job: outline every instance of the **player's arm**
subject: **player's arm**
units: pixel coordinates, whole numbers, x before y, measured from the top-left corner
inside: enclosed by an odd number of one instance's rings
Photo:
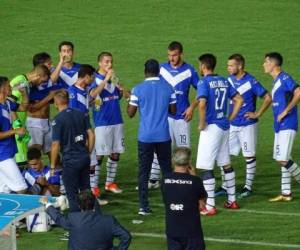
[[[71,223],[68,219],[68,217],[61,214],[51,203],[47,203],[46,206],[46,211],[47,213],[55,223],[65,229],[69,230],[71,227]]]
[[[24,112],[28,110],[29,100],[29,98],[27,92],[25,88],[21,88],[23,89],[19,89],[20,92],[22,96],[22,101],[18,108],[18,111]]]
[[[15,135],[23,136],[26,132],[26,129],[24,127],[20,127],[22,128],[11,129],[7,131],[0,131],[0,140],[1,140],[11,137]]]
[[[136,90],[135,87],[132,91],[129,102],[127,108],[127,113],[130,118],[133,118],[135,115],[136,114],[139,103],[139,99],[136,93],[135,94]]]
[[[135,115],[137,110],[137,106],[132,105],[129,103],[127,107],[127,113],[130,118],[133,118]]]
[[[92,98],[96,98],[98,94],[99,95],[102,92],[109,80],[110,80],[113,73],[112,68],[110,71],[109,69],[106,75],[104,80],[95,88],[94,88],[90,91],[90,95]]]
[[[34,103],[30,103],[28,109],[28,111],[33,112],[35,112],[39,110],[45,106],[47,106],[49,103],[53,98],[56,91],[50,91],[48,95],[40,101]]]
[[[176,103],[172,103],[168,105],[170,106],[169,107],[168,110],[169,114],[174,115],[176,114]]]
[[[60,59],[58,64],[55,68],[55,69],[51,74],[50,78],[51,78],[52,83],[56,83],[59,77],[60,73],[61,70],[64,62],[64,57],[60,52]]]
[[[232,98],[233,104],[234,102],[233,110],[228,119],[230,120],[228,121],[232,121],[235,118],[243,104],[244,101],[242,96],[238,93]]]
[[[206,104],[207,106],[206,102],[207,102],[206,98],[201,98],[200,97],[198,106],[199,108],[199,124],[198,128],[200,131],[205,129],[206,125]]]
[[[87,141],[88,145],[87,144],[88,148],[90,154],[93,150],[95,142],[95,135],[92,129],[90,127],[87,131],[87,135],[88,139]]]
[[[277,120],[279,122],[281,122],[284,117],[299,103],[300,99],[300,87],[296,87],[294,91],[293,92],[293,97],[292,99],[281,114],[278,115]]]
[[[257,112],[248,112],[244,115],[249,119],[255,119],[261,117],[269,107],[272,101],[271,95],[267,92],[262,98],[263,98],[263,102],[260,108]]]
[[[188,122],[191,120],[192,120],[193,114],[193,112],[196,108],[198,106],[199,102],[196,98],[185,111],[183,114],[184,115],[184,119],[187,123]]]

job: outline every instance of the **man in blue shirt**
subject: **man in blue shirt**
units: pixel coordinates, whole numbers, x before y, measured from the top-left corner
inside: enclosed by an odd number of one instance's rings
[[[183,47],[181,43],[173,40],[168,47],[168,62],[164,63],[160,65],[160,77],[173,87],[176,95],[176,114],[174,115],[169,114],[168,121],[170,134],[173,146],[179,146],[190,147],[190,122],[192,118],[194,109],[197,107],[198,101],[195,99],[190,105],[189,98],[189,91],[192,86],[196,91],[199,78],[197,72],[192,66],[183,60]],[[155,188],[159,187],[159,180],[160,170],[156,155],[155,154],[152,167],[149,185],[150,188]]]
[[[200,118],[199,125],[200,135],[198,147],[198,153],[196,167],[203,170],[203,184],[208,195],[206,207],[200,210],[202,215],[215,215],[216,213],[214,194],[215,184],[215,180],[213,172],[215,161],[217,161],[218,166],[223,168],[224,172],[224,180],[226,184],[228,198],[223,207],[230,209],[238,209],[239,207],[236,202],[235,189],[235,172],[230,164],[229,147],[229,121],[233,120],[236,116],[243,103],[243,99],[231,84],[223,77],[214,74],[214,69],[216,65],[216,57],[211,54],[204,54],[199,57],[199,66],[200,72],[203,77],[199,82],[197,92],[197,97],[199,101],[199,112]],[[234,106],[229,118],[227,118],[227,109],[229,98],[234,102]]]
[[[271,75],[273,79],[272,100],[273,113],[274,117],[274,127],[275,133],[273,153],[273,157],[277,162],[281,168],[281,194],[269,200],[270,202],[285,201],[292,201],[291,190],[291,175],[295,178],[297,182],[300,182],[300,167],[291,159],[291,153],[298,126],[297,104],[300,102],[300,88],[299,86],[290,75],[283,71],[282,72],[281,66],[283,62],[282,56],[276,52],[265,54],[265,60],[263,65],[265,73]]]
[[[138,135],[138,147],[139,169],[139,181],[138,185],[140,206],[139,215],[147,215],[151,213],[148,200],[148,181],[154,154],[156,152],[159,164],[162,170],[162,175],[171,172],[171,140],[169,132],[168,117],[168,113],[176,114],[176,97],[172,86],[159,79],[159,63],[153,59],[149,59],[145,64],[145,75],[146,79],[135,87],[132,92],[127,110],[128,115],[133,118],[136,113],[137,109],[139,106],[140,120]]]
[[[52,125],[52,136],[51,159],[51,168],[53,172],[56,167],[59,151],[62,153],[62,165],[63,169],[62,173],[62,177],[66,192],[67,197],[69,201],[70,210],[75,212],[79,210],[76,198],[79,190],[85,190],[90,188],[89,172],[90,166],[90,154],[94,146],[94,134],[91,128],[88,116],[80,111],[68,107],[69,99],[68,92],[64,89],[56,91],[54,98],[54,103],[60,113],[54,118]]]
[[[230,129],[229,142],[230,154],[237,156],[241,150],[246,162],[246,181],[245,185],[239,194],[239,198],[242,198],[250,196],[252,192],[252,187],[256,169],[256,157],[257,131],[258,118],[261,117],[271,104],[271,97],[267,90],[251,75],[244,70],[245,60],[243,56],[239,54],[233,54],[228,58],[227,67],[229,75],[228,80],[244,99],[244,103],[237,115],[230,123]],[[263,102],[259,109],[256,112],[256,103],[257,97],[262,98]],[[225,188],[225,184],[224,182],[220,191],[216,191],[216,196],[221,190],[226,192]],[[230,113],[233,107],[231,103],[230,108]],[[223,177],[224,173],[221,168]]]
[[[117,82],[114,82],[113,79],[115,74],[113,68],[113,55],[109,52],[101,52],[98,57],[98,63],[99,67],[98,71],[95,75],[95,80],[91,86],[90,94],[93,99],[94,97],[93,116],[95,127],[96,143],[95,141],[96,152],[98,159],[98,165],[101,166],[104,156],[108,156],[107,161],[107,172],[105,190],[115,193],[120,193],[122,192],[115,180],[117,172],[118,164],[120,158],[120,154],[124,152],[125,148],[124,143],[123,119],[121,114],[120,101],[123,95],[122,89]],[[97,175],[97,170],[94,174]]]
[[[12,124],[14,117],[13,112],[19,111],[26,112],[28,105],[28,97],[25,88],[19,88],[22,96],[22,103],[18,104],[7,97],[11,94],[11,89],[8,78],[0,75],[0,193],[10,193],[11,191],[19,193],[25,193],[27,189],[27,186],[23,177],[21,174],[19,169],[14,158],[17,152],[17,148],[15,139],[15,135],[18,135],[20,138],[25,135],[26,131],[24,127],[13,129]]]
[[[68,41],[64,41],[59,44],[58,49],[59,47],[59,52],[60,58],[63,58],[63,64],[59,75],[58,84],[63,88],[67,89],[75,83],[78,77],[78,71],[81,65],[73,61],[74,48],[74,44],[72,42]]]

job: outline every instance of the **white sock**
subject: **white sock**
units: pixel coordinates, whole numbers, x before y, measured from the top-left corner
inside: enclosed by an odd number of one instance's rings
[[[66,193],[63,181],[62,176],[61,174],[60,176],[60,192],[61,194],[65,194]]]
[[[300,182],[300,168],[296,163],[291,160],[286,164],[285,168],[286,167],[290,173],[295,179],[299,184]]]
[[[150,180],[159,180],[160,178],[160,168],[157,157],[156,153],[154,153],[154,156],[152,164],[150,176]]]
[[[290,195],[291,193],[291,174],[288,169],[285,168],[287,167],[281,167],[281,193],[284,195]]]
[[[95,180],[95,170],[93,166],[93,169],[90,169],[90,187],[93,188],[97,187]]]
[[[215,178],[210,178],[212,179],[203,180],[203,184],[205,189],[207,193],[206,209],[209,210],[215,207],[215,195],[214,197],[215,189]]]
[[[117,168],[118,164],[117,161],[111,160],[108,156],[107,165],[106,163],[107,169],[107,171],[106,184],[111,183],[113,183],[115,181],[115,177],[117,172]]]
[[[99,184],[100,173],[100,170],[101,166],[97,164],[95,167],[95,172],[94,181],[97,188]]]
[[[235,173],[233,169],[234,168],[230,168],[230,169],[224,171],[224,179],[226,183],[227,193],[228,198],[228,202],[232,203],[232,202],[236,201],[235,190]]]
[[[245,188],[246,188],[251,191],[255,175],[256,169],[256,158],[251,158],[253,159],[246,159],[246,181]]]
[[[225,180],[225,176],[224,171],[222,167],[220,167],[221,175],[222,185],[221,186],[225,191],[227,188],[227,186]]]

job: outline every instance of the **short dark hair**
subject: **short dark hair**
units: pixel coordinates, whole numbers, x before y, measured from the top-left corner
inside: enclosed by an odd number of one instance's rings
[[[87,75],[92,76],[94,74],[95,70],[95,68],[88,64],[82,64],[79,69],[78,74],[78,78],[82,78],[86,76]]]
[[[42,53],[38,53],[34,55],[32,60],[33,64],[34,67],[38,65],[42,65],[43,64],[47,61],[51,59],[51,57],[48,53],[44,52],[40,52]]]
[[[54,99],[59,99],[61,103],[62,102],[67,104],[69,101],[69,95],[67,90],[63,89],[60,89],[56,91],[54,95]]]
[[[77,196],[78,204],[80,209],[84,211],[91,210],[93,210],[95,207],[95,201],[96,201],[95,197],[91,191],[87,189],[80,192]]]
[[[201,64],[205,65],[205,67],[209,70],[214,70],[216,65],[217,61],[216,57],[212,54],[208,53],[204,54],[203,54],[198,58],[201,63]]]
[[[238,64],[242,66],[243,69],[245,65],[245,59],[241,54],[235,53],[237,54],[234,54],[230,56],[229,56],[228,60],[235,60]]]
[[[183,47],[181,43],[177,41],[174,41],[170,43],[168,47],[168,50],[172,51],[177,50],[181,53],[183,52]]]
[[[5,76],[0,76],[0,88],[4,85],[8,83],[9,81],[9,79]]]
[[[42,155],[41,152],[41,150],[36,147],[30,147],[28,148],[27,157],[28,161],[35,159],[40,159]]]
[[[103,58],[103,57],[107,56],[112,57],[112,53],[105,51],[101,52],[98,56],[98,62],[100,62]]]
[[[281,54],[277,52],[269,52],[271,53],[267,53],[265,56],[265,58],[269,58],[274,61],[277,66],[281,66],[283,63],[283,58]]]
[[[59,44],[58,48],[60,52],[63,45],[64,46],[67,45],[65,46],[70,46],[73,51],[74,49],[74,44],[72,42],[68,41],[63,41]]]
[[[159,62],[157,60],[153,59],[150,59],[146,61],[144,67],[145,65],[145,74],[154,76],[158,76],[159,74],[160,69],[159,66]]]

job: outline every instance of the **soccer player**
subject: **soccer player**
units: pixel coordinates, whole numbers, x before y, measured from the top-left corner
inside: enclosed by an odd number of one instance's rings
[[[238,209],[239,207],[236,201],[235,188],[235,174],[234,170],[230,164],[229,143],[229,122],[235,118],[243,103],[243,98],[235,89],[224,77],[214,74],[214,70],[216,65],[216,57],[211,54],[204,54],[199,57],[199,68],[200,72],[203,77],[199,82],[197,90],[197,97],[199,101],[199,126],[200,134],[196,167],[203,170],[202,177],[205,189],[208,195],[206,207],[201,209],[201,214],[206,215],[216,215],[214,192],[215,188],[215,180],[213,171],[215,162],[217,160],[217,165],[223,168],[224,172],[224,178],[226,185],[228,198],[223,207],[230,209]],[[229,98],[234,102],[234,107],[228,119],[227,117],[227,107]]]
[[[204,250],[205,246],[201,224],[199,211],[199,207],[205,206],[207,195],[201,179],[197,176],[193,176],[193,171],[191,165],[191,152],[189,148],[183,147],[179,147],[174,150],[172,160],[174,167],[174,171],[164,176],[162,183],[162,193],[165,206],[166,216],[166,231],[168,248],[169,250],[178,249],[178,250],[193,249]]]
[[[68,90],[69,96],[69,107],[80,111],[84,113],[89,118],[89,107],[90,103],[88,91],[89,86],[94,80],[94,74],[95,70],[91,65],[82,64],[78,72],[78,78],[74,85],[70,86]],[[94,148],[91,155],[90,170],[90,182],[93,193],[97,196],[101,195],[99,190],[97,180],[95,182],[95,168],[97,164],[96,153]]]
[[[74,46],[72,42],[68,41],[62,41],[59,45],[59,52],[60,58],[63,58],[63,63],[62,67],[60,71],[58,82],[59,85],[64,88],[67,89],[75,83],[78,77],[78,71],[81,65],[73,61],[74,51]]]
[[[89,171],[90,167],[90,154],[94,146],[94,134],[87,116],[80,111],[68,107],[69,99],[68,92],[63,89],[56,91],[54,98],[54,103],[60,113],[54,118],[52,125],[52,135],[51,158],[51,170],[54,171],[56,167],[59,150],[62,154],[62,165],[63,169],[62,173],[62,177],[66,192],[66,195],[69,201],[70,211],[80,211],[76,198],[79,190],[83,190],[90,189]]]
[[[171,171],[171,140],[169,132],[168,117],[169,112],[174,115],[176,112],[176,95],[171,85],[167,84],[159,78],[159,63],[153,59],[148,59],[145,64],[145,75],[146,79],[135,87],[132,92],[127,110],[129,117],[134,117],[139,106],[140,122],[138,136],[139,181],[138,186],[140,208],[138,214],[141,215],[149,215],[151,212],[148,199],[148,180],[155,151],[156,152],[163,176]]]
[[[291,188],[291,176],[293,176],[297,182],[300,182],[300,167],[292,160],[291,155],[293,144],[298,126],[297,104],[300,102],[300,88],[299,86],[290,75],[283,71],[281,68],[283,61],[283,57],[278,52],[273,52],[265,55],[265,59],[263,64],[264,72],[272,76],[273,80],[272,99],[272,103],[274,118],[274,127],[275,133],[273,153],[273,157],[277,162],[281,168],[281,194],[269,200],[270,202],[285,201],[292,201]]]
[[[123,121],[119,102],[122,97],[123,91],[119,86],[112,82],[112,78],[114,74],[113,67],[113,58],[111,53],[107,52],[101,52],[98,57],[98,63],[99,67],[98,71],[95,75],[95,80],[91,87],[90,94],[93,99],[94,97],[93,117],[95,128],[95,132],[96,140],[95,144],[98,161],[98,165],[101,166],[104,156],[108,156],[107,163],[107,175],[106,179],[105,190],[115,193],[119,193],[123,192],[115,181],[120,154],[124,152],[124,140]]]
[[[243,56],[239,54],[233,54],[228,58],[227,67],[229,75],[228,80],[231,84],[240,94],[244,98],[244,103],[237,115],[230,123],[230,130],[229,141],[230,155],[238,156],[241,150],[246,162],[246,181],[245,185],[238,195],[242,198],[250,196],[252,192],[252,186],[254,179],[256,168],[256,154],[257,128],[258,118],[261,117],[271,104],[271,97],[267,90],[250,74],[244,70],[245,60]],[[256,111],[256,103],[257,97],[262,98],[263,102],[258,111]],[[230,113],[233,107],[231,103],[230,108]],[[224,188],[226,186],[224,182],[223,184]]]
[[[27,156],[29,169],[24,171],[23,175],[28,186],[29,192],[33,194],[43,194],[47,195],[60,196],[59,188],[60,190],[60,175],[58,171],[55,171],[53,175],[51,175],[50,167],[43,164],[41,151],[37,148],[33,147],[28,148]]]
[[[195,99],[190,105],[189,98],[189,91],[192,86],[196,90],[199,78],[196,70],[189,64],[183,60],[183,47],[181,43],[173,40],[168,47],[168,62],[164,63],[160,65],[160,76],[175,89],[176,97],[177,101],[176,106],[176,114],[174,115],[169,114],[168,120],[170,133],[173,146],[181,146],[190,147],[190,122],[193,116],[193,112],[199,102]],[[152,167],[149,185],[149,188],[159,188],[159,182],[160,168],[155,155]]]
[[[36,86],[36,87],[49,80],[51,74],[49,70],[46,66],[42,65],[37,65],[28,73],[23,75],[19,75],[13,78],[10,82],[10,84],[13,89],[12,94],[16,101],[19,105],[22,101],[23,96],[20,91],[19,88],[25,87],[27,90],[31,87]],[[21,165],[27,161],[27,148],[29,140],[23,140],[17,141],[18,152],[16,155],[16,159],[17,163]],[[22,126],[25,126],[27,117],[26,112],[17,112],[17,116],[20,121]],[[30,110],[33,110],[39,106],[32,103],[28,108],[30,114]]]
[[[26,126],[31,136],[31,138],[28,145],[36,147],[43,151],[43,153],[48,154],[50,160],[51,136],[51,128],[49,120],[50,112],[50,104],[53,99],[54,94],[57,87],[56,81],[57,81],[63,63],[63,59],[61,56],[59,63],[55,69],[51,74],[48,80],[38,85],[34,85],[30,86],[29,91],[29,100],[30,104],[27,115]],[[49,54],[45,52],[34,54],[33,59],[33,66],[43,65],[47,67],[49,70],[53,70],[52,60]]]
[[[18,104],[8,99],[8,97],[11,93],[11,89],[8,78],[0,75],[0,193],[10,193],[11,191],[19,193],[25,193],[27,190],[27,186],[23,177],[18,167],[14,158],[17,150],[15,139],[15,135],[24,136],[26,131],[24,127],[22,127],[15,129],[12,128],[12,112],[19,111],[25,112],[27,110],[28,102],[27,96],[25,88],[20,88],[19,90],[22,96],[22,102]]]

